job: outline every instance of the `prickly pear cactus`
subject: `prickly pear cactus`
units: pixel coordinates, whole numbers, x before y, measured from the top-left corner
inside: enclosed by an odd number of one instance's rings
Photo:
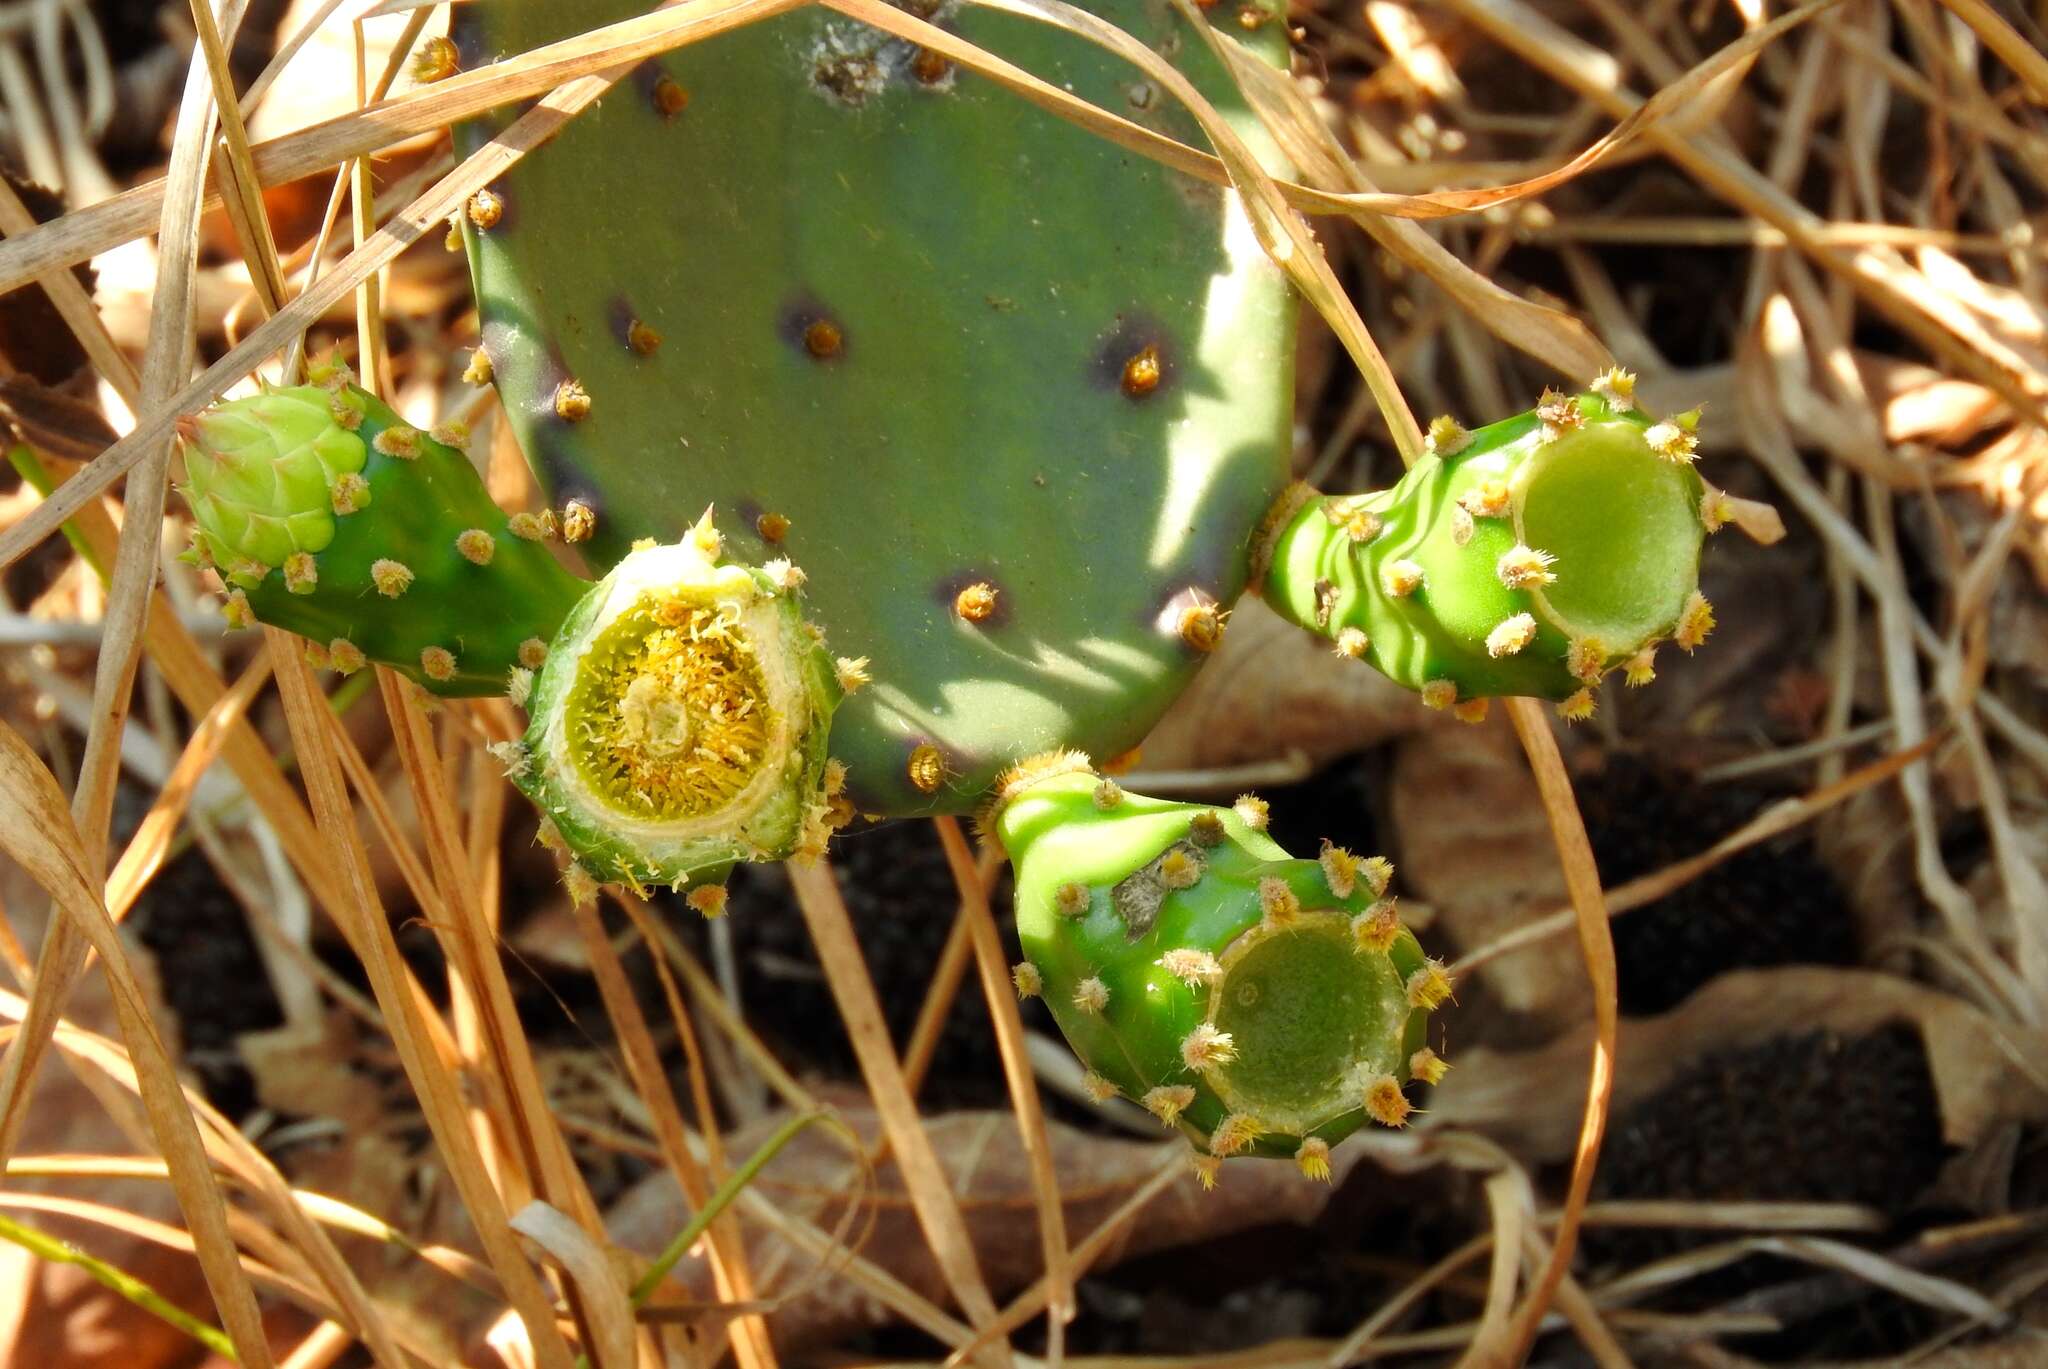
[[[511,686],[532,720],[524,738],[499,750],[513,781],[542,809],[576,856],[582,873],[599,881],[709,887],[736,861],[819,856],[830,833],[852,815],[837,794],[842,772],[828,769],[825,741],[841,691],[837,668],[797,605],[801,574],[785,560],[754,570],[723,559],[723,541],[707,514],[682,542],[634,549],[587,595],[564,623],[536,679],[520,671]]]
[[[1713,627],[1712,610],[1697,588],[1701,541],[1721,520],[1717,500],[1692,468],[1696,414],[1656,422],[1634,407],[1632,378],[1617,370],[1577,397],[1550,393],[1536,409],[1469,432],[1448,418],[1431,424],[1427,454],[1391,490],[1328,499],[1304,488],[1277,509],[1265,551],[1264,597],[1285,617],[1332,638],[1340,654],[1362,658],[1433,705],[1481,715],[1489,696],[1524,695],[1560,700],[1567,719],[1589,716],[1600,680],[1619,667],[1633,686],[1652,679],[1657,645],[1667,639],[1690,652]]]
[[[1128,1096],[1201,1147],[1198,1174],[1213,1183],[1214,1162],[1233,1155],[1292,1155],[1310,1177],[1327,1178],[1329,1146],[1366,1122],[1404,1126],[1412,1109],[1403,1087],[1412,1077],[1435,1083],[1445,1064],[1426,1044],[1427,1015],[1449,994],[1449,980],[1400,923],[1388,891],[1392,866],[1327,845],[1318,860],[1292,858],[1265,834],[1266,807],[1248,795],[1229,808],[1170,802],[1130,794],[1075,755],[1057,753],[1027,762],[1005,778],[982,821],[1015,862],[1018,930],[1028,960],[1015,970],[1019,993],[1042,995],[1101,1096]]]
[[[589,585],[560,567],[540,542],[547,526],[529,515],[509,518],[492,502],[453,430],[420,431],[407,425],[381,400],[347,383],[345,371],[316,371],[329,383],[277,388],[214,407],[180,424],[187,483],[181,488],[196,522],[192,559],[215,567],[229,588],[229,620],[243,626],[256,619],[306,636],[311,658],[347,674],[373,661],[403,672],[434,692],[451,695],[503,693],[512,667],[539,665],[546,641]]]
[[[1249,531],[1285,486],[1291,406],[1292,298],[1230,196],[1111,146],[920,50],[822,10],[804,10],[651,61],[471,203],[463,219],[482,317],[482,358],[545,489],[593,509],[600,565],[643,536],[672,541],[707,502],[742,515],[730,534],[748,560],[791,554],[811,569],[810,610],[836,650],[872,657],[874,685],[841,708],[832,741],[862,811],[894,814],[972,809],[1005,764],[1062,745],[1110,756],[1135,744],[1198,667],[1249,574]],[[1131,67],[1049,26],[936,0],[908,7],[1093,102],[1200,145],[1198,127]],[[454,35],[465,68],[643,9],[645,0],[604,0],[573,6],[481,0],[456,8]],[[1166,0],[1098,0],[1087,6],[1172,58],[1263,147],[1226,75]],[[1218,8],[1234,36],[1278,61],[1285,47],[1279,8]],[[471,147],[498,125],[463,130]],[[1245,34],[1242,13],[1271,21]]]

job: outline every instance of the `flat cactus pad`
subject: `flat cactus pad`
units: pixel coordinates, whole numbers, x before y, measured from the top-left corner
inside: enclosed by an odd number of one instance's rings
[[[1229,195],[1103,142],[922,50],[826,12],[805,10],[651,61],[472,204],[464,220],[482,315],[482,350],[522,445],[554,501],[581,500],[597,514],[590,550],[602,567],[643,537],[673,541],[711,504],[743,560],[789,557],[808,574],[808,611],[838,655],[870,658],[873,685],[848,699],[835,720],[831,753],[849,765],[848,793],[863,812],[895,814],[970,810],[1005,764],[1060,745],[1107,757],[1134,745],[1197,668],[1248,575],[1249,534],[1284,486],[1291,407],[1292,296]],[[1138,71],[1062,31],[991,12],[941,6],[915,11],[1090,101],[1200,145],[1199,129]],[[472,67],[634,12],[629,0],[571,6],[486,0],[456,8],[461,64]],[[1218,106],[1250,127],[1239,98],[1203,44],[1165,0],[1105,0],[1090,7],[1179,63]],[[1232,35],[1279,57],[1280,17],[1247,36],[1230,10]],[[486,120],[460,134],[473,147],[498,126]]]

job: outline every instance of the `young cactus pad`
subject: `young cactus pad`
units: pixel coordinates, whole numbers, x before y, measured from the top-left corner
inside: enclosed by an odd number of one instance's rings
[[[629,554],[584,598],[564,624],[526,698],[531,724],[523,739],[499,751],[513,780],[550,818],[586,871],[601,881],[678,887],[720,880],[732,862],[817,854],[848,812],[828,794],[826,740],[840,688],[819,634],[804,621],[796,601],[797,578],[726,563],[709,515],[678,544],[644,547]]]
[[[195,519],[193,559],[216,567],[227,587],[231,622],[258,620],[308,637],[317,659],[347,672],[374,661],[403,672],[434,692],[451,695],[502,693],[515,664],[538,664],[538,649],[589,585],[560,567],[541,543],[514,535],[465,455],[439,437],[407,426],[386,404],[334,373],[330,384],[276,388],[215,406],[180,425],[187,482],[181,489]]]
[[[481,354],[529,459],[554,502],[582,501],[597,517],[586,551],[604,565],[640,537],[674,540],[707,502],[741,515],[726,531],[749,560],[791,555],[810,571],[808,610],[840,650],[871,657],[873,682],[839,710],[833,745],[864,813],[968,812],[1008,763],[1062,745],[1110,756],[1133,746],[1193,675],[1250,572],[1249,532],[1285,487],[1291,413],[1292,296],[1230,195],[1114,146],[927,52],[816,7],[746,27],[649,62],[475,200],[463,218],[482,319]],[[1057,28],[970,6],[907,0],[904,6],[1087,100],[1199,146],[1199,127],[1138,70]],[[455,7],[452,32],[466,69],[644,9],[645,0],[566,4],[482,0]],[[1260,149],[1269,146],[1200,35],[1160,0],[1093,0],[1085,6],[1172,58]],[[1287,28],[1279,5],[1257,0],[1214,11],[1234,39],[1279,62]],[[514,116],[510,109],[459,132],[468,151]]]
[[[1273,522],[1262,591],[1270,604],[1294,622],[1330,637],[1345,655],[1359,656],[1438,707],[1492,696],[1521,695],[1567,700],[1567,714],[1590,712],[1593,688],[1616,666],[1634,683],[1648,682],[1656,645],[1668,638],[1690,651],[1712,626],[1711,610],[1696,588],[1709,493],[1692,466],[1692,416],[1655,423],[1632,406],[1632,379],[1617,371],[1585,395],[1547,395],[1538,409],[1468,432],[1446,418],[1431,425],[1428,453],[1391,489],[1357,497],[1321,498],[1304,489]]]
[[[1017,971],[1020,991],[1041,994],[1065,1036],[1105,1092],[1121,1093],[1187,1134],[1212,1157],[1246,1154],[1293,1156],[1315,1177],[1326,1176],[1327,1147],[1369,1121],[1402,1126],[1411,1111],[1403,1087],[1413,1073],[1433,1081],[1442,1064],[1425,1046],[1426,1017],[1450,990],[1442,971],[1399,923],[1386,890],[1392,867],[1328,846],[1319,860],[1293,858],[1265,834],[1264,804],[1248,797],[1229,807],[1169,802],[1128,793],[1071,754],[1057,754],[1027,762],[1004,781],[983,821],[1015,862],[1017,925],[1028,962]]]

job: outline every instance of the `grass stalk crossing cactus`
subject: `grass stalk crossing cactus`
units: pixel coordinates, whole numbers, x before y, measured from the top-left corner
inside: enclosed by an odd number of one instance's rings
[[[1015,862],[1018,929],[1028,960],[1018,971],[1019,991],[1041,995],[1102,1094],[1121,1093],[1188,1135],[1214,1160],[1241,1154],[1293,1156],[1312,1177],[1327,1177],[1327,1148],[1368,1121],[1403,1126],[1412,1109],[1403,1087],[1416,1074],[1433,1083],[1442,1065],[1424,1037],[1428,1015],[1450,991],[1442,971],[1401,925],[1388,889],[1392,866],[1327,846],[1318,860],[1293,858],[1267,835],[1265,806],[1250,795],[1227,807],[1162,801],[1129,793],[1070,752],[1028,761],[1004,778],[981,821]]]

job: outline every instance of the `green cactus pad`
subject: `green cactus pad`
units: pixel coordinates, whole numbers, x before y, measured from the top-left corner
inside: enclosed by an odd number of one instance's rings
[[[742,516],[729,535],[750,560],[788,554],[811,570],[809,611],[837,651],[871,658],[874,683],[840,709],[833,741],[861,810],[881,814],[971,810],[1005,764],[1058,745],[1110,756],[1132,746],[1190,678],[1249,574],[1249,532],[1284,487],[1291,412],[1292,295],[1228,195],[1105,143],[922,51],[816,9],[774,19],[650,62],[492,187],[486,212],[465,217],[488,363],[527,455],[554,500],[583,500],[598,516],[590,550],[602,565],[642,536],[671,541],[708,502]],[[1199,128],[1134,69],[1057,29],[969,7],[906,5],[1088,100],[1200,145]],[[568,6],[484,0],[456,8],[454,34],[466,68],[638,10],[639,0]],[[1263,148],[1266,144],[1203,42],[1163,0],[1103,0],[1089,7],[1169,55]],[[1235,8],[1217,11],[1236,36],[1277,61],[1285,50],[1281,17],[1246,36]],[[494,130],[483,123],[461,131],[465,149]]]
[[[1434,1076],[1442,1063],[1424,1049],[1427,1015],[1449,988],[1384,897],[1392,867],[1329,847],[1320,860],[1293,858],[1265,834],[1264,805],[1248,797],[1233,808],[1171,802],[1131,794],[1097,776],[1079,756],[1055,755],[1027,764],[1004,782],[984,823],[1016,864],[1016,918],[1028,965],[1019,969],[1019,989],[1042,994],[1062,1032],[1101,1085],[1145,1106],[1214,1155],[1293,1155],[1312,1173],[1331,1145],[1370,1120],[1401,1126],[1410,1108],[1402,1088],[1415,1070]]]
[[[1656,644],[1668,638],[1691,650],[1711,626],[1711,611],[1697,592],[1707,490],[1693,469],[1690,418],[1657,424],[1632,406],[1627,375],[1615,372],[1596,393],[1547,396],[1540,408],[1467,433],[1447,419],[1432,425],[1429,451],[1393,488],[1364,496],[1322,498],[1304,490],[1276,521],[1265,557],[1264,596],[1284,617],[1331,638],[1343,654],[1358,656],[1437,706],[1510,694],[1572,701],[1568,708],[1591,710],[1591,688],[1618,666],[1637,684],[1648,681]]]
[[[838,771],[828,783],[827,734],[840,694],[831,660],[797,606],[797,579],[782,562],[777,575],[724,562],[708,516],[684,542],[633,551],[583,599],[563,625],[525,701],[532,721],[523,739],[499,750],[513,780],[548,816],[584,869],[600,881],[680,887],[720,880],[734,861],[817,855],[850,812],[834,801]]]
[[[181,489],[195,517],[194,559],[215,566],[229,587],[231,617],[256,619],[310,638],[315,657],[347,671],[373,661],[400,671],[444,696],[502,693],[514,665],[539,663],[539,648],[589,586],[559,566],[541,543],[514,535],[463,452],[406,424],[382,400],[344,383],[337,371],[331,384],[280,388],[220,404],[182,425],[187,482]]]

